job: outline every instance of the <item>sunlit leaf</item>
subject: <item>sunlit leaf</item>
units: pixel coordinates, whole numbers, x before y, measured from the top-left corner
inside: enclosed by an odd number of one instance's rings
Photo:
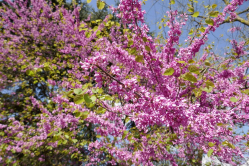
[[[145,48],[149,53],[151,51],[150,47],[146,45]]]
[[[214,150],[212,149],[210,149],[207,154],[207,155],[209,158],[212,154]]]
[[[126,135],[127,137],[128,131],[126,130],[123,132],[122,139],[125,139]]]
[[[212,11],[208,14],[212,17],[218,17],[219,13],[218,11]]]
[[[218,6],[215,4],[213,4],[212,7],[214,9]]]
[[[74,89],[74,93],[77,95],[79,95],[83,94],[83,90],[79,88],[78,89]]]
[[[198,11],[196,12],[191,16],[194,17],[198,17],[199,16],[199,12]]]
[[[184,79],[192,82],[197,82],[197,80],[195,76],[194,76],[190,73],[186,73],[184,77]]]
[[[213,26],[214,25],[214,21],[210,18],[206,18],[208,19],[205,19],[205,22],[208,24]]]
[[[84,99],[86,103],[91,103],[92,101],[88,94],[84,94]]]
[[[238,100],[237,98],[233,97],[232,98],[231,96],[230,101],[235,102],[239,101]]]
[[[83,95],[78,95],[74,97],[74,103],[76,104],[80,104],[84,102],[84,98]]]
[[[211,147],[213,147],[215,144],[216,143],[210,142],[207,144]]]
[[[168,75],[166,76],[173,75],[175,71],[173,68],[169,68],[167,69],[166,69],[163,75]]]
[[[105,7],[105,3],[99,0],[97,2],[97,7],[100,11],[101,10]]]
[[[138,62],[143,62],[143,56],[142,55],[138,55],[135,57],[135,61]]]

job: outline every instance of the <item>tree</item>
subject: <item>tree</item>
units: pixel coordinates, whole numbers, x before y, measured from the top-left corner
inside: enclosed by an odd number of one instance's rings
[[[25,1],[27,10],[25,11],[20,11],[23,4],[19,6],[16,4],[6,1],[1,11],[5,9],[10,11],[10,15],[3,14],[5,11],[1,14],[1,40],[2,44],[1,51],[3,51],[1,55],[1,78],[3,78],[1,82],[1,89],[5,89],[0,93],[1,115],[1,125],[13,123],[7,120],[13,117],[28,128],[37,128],[37,118],[40,118],[43,109],[47,109],[52,110],[58,107],[55,103],[51,102],[52,97],[57,95],[56,91],[60,91],[64,87],[58,86],[57,82],[62,82],[71,86],[75,86],[75,82],[81,82],[79,75],[72,74],[69,72],[78,67],[69,63],[79,59],[62,52],[64,43],[71,45],[72,41],[65,42],[59,39],[63,28],[57,28],[63,19],[61,11],[55,11],[56,7],[50,4],[46,7],[40,6],[40,11],[34,14],[31,12],[35,11],[31,5],[35,1]],[[32,150],[33,160],[29,159],[24,153],[20,153],[13,150],[18,161],[18,164],[22,164],[28,161],[34,165],[36,165],[40,156],[46,155],[50,159],[46,161],[48,165],[57,164],[60,162],[75,162],[75,161],[66,155],[68,149],[55,155],[54,150],[47,148],[43,147]],[[93,130],[95,126],[91,125],[88,127],[81,127],[81,132],[85,132],[81,139],[92,141],[96,139],[96,135]],[[84,3],[79,13],[77,21],[87,18],[90,13],[95,10],[92,9],[85,11],[89,6]],[[106,13],[97,11],[91,15],[97,19],[103,18]],[[29,102],[34,98],[43,105],[40,107],[33,107]],[[86,23],[92,28],[98,24],[94,20],[90,20]],[[12,137],[3,132],[0,133],[3,138],[8,137],[11,141],[16,135]],[[2,144],[3,159],[5,159],[4,153],[9,144]],[[81,147],[81,150],[84,155],[88,154],[87,148]],[[70,7],[70,3],[65,6],[72,13],[75,7]],[[27,21],[24,25],[14,26],[23,20]],[[18,41],[14,45],[11,45],[13,39]],[[67,148],[67,146],[60,145],[59,149]],[[6,89],[10,89],[11,93],[5,93]],[[47,4],[44,2],[38,2],[38,4]],[[16,20],[11,17],[17,16]],[[46,8],[49,11],[43,12]],[[16,57],[11,57],[14,53]],[[47,12],[52,15],[46,15]],[[12,30],[8,24],[11,24]],[[53,19],[54,15],[57,19]],[[54,141],[58,138],[54,137]],[[76,162],[75,164],[82,162]]]
[[[181,158],[186,165],[198,165],[201,157],[193,154],[208,154],[235,165],[242,162],[244,146],[239,145],[248,139],[248,135],[234,135],[233,130],[234,124],[248,124],[249,99],[247,69],[249,65],[247,61],[243,62],[238,66],[233,66],[235,60],[249,54],[243,50],[243,42],[232,41],[234,57],[223,60],[218,66],[207,61],[209,57],[215,60],[223,57],[215,57],[207,48],[198,62],[194,58],[207,39],[209,32],[214,31],[226,18],[226,14],[233,15],[234,9],[244,1],[232,0],[230,6],[224,7],[224,11],[208,21],[198,35],[188,39],[188,47],[182,47],[176,52],[182,27],[187,19],[186,15],[178,16],[177,11],[169,11],[167,24],[169,36],[165,45],[157,44],[156,40],[147,34],[149,30],[144,21],[141,3],[137,0],[125,0],[120,2],[118,8],[111,7],[116,16],[122,20],[118,23],[110,20],[112,15],[106,16],[104,20],[96,20],[93,27],[89,22],[80,21],[78,7],[71,11],[61,7],[52,8],[44,0],[39,1],[32,1],[29,9],[23,1],[7,2],[12,8],[5,5],[1,8],[1,24],[4,28],[0,38],[2,76],[0,80],[2,89],[6,87],[10,80],[15,82],[21,78],[39,80],[39,76],[49,71],[47,78],[43,80],[44,84],[50,84],[51,92],[46,100],[40,101],[35,97],[24,98],[20,96],[26,103],[15,109],[21,112],[14,113],[11,109],[3,109],[1,116],[1,150],[0,155],[2,164],[24,165],[28,163],[35,165],[61,164],[66,165],[72,165],[86,163],[90,164],[150,165],[159,161],[166,161],[175,166]],[[106,6],[103,1],[97,0],[98,9],[102,9]],[[85,128],[94,128],[94,132],[84,135]],[[0,102],[4,106],[8,101],[7,99]],[[58,74],[63,78],[57,80]],[[31,56],[34,53],[38,58]]]

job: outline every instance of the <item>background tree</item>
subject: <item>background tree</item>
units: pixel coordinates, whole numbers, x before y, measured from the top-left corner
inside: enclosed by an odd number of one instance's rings
[[[52,110],[59,107],[51,101],[52,97],[58,95],[58,91],[63,91],[63,87],[58,86],[58,83],[64,83],[64,86],[77,87],[77,83],[82,83],[82,79],[79,74],[77,76],[71,73],[76,69],[80,69],[79,66],[73,66],[72,62],[79,62],[79,58],[68,53],[61,51],[66,44],[70,45],[76,50],[80,48],[74,44],[73,40],[65,42],[58,37],[62,35],[63,28],[59,29],[58,26],[63,19],[62,12],[55,6],[60,5],[64,5],[70,12],[74,12],[77,4],[66,4],[63,2],[51,1],[52,9],[44,7],[36,11],[29,5],[35,1],[25,1],[27,6],[27,12],[20,12],[20,7],[6,1],[2,7],[1,22],[2,59],[1,60],[1,92],[0,96],[1,104],[1,125],[13,123],[9,119],[14,118],[21,123],[29,128],[37,128],[38,119],[42,113],[42,109]],[[13,153],[19,160],[18,164],[23,164],[29,160],[31,163],[36,165],[40,156],[46,155],[46,164],[71,163],[72,165],[74,161],[68,153],[67,150],[56,155],[55,150],[52,150],[44,145],[31,153],[35,156],[33,160],[27,159],[24,153],[19,153],[13,150]],[[92,28],[100,23],[94,21],[94,19],[99,20],[105,18],[108,14],[106,6],[103,10],[96,11],[85,2],[78,5],[81,9],[79,15],[75,14],[79,25],[80,21],[85,20],[91,14],[91,20],[88,20],[87,25]],[[95,126],[91,125],[87,127],[82,127],[81,136],[83,140],[93,141],[96,140],[96,135],[93,130]],[[38,107],[32,106],[31,101],[32,97],[42,104],[42,108]],[[26,19],[27,19],[26,25],[14,26],[17,24]],[[87,155],[88,151],[84,146],[81,150],[83,155]],[[2,130],[1,135],[3,138],[10,137]],[[6,15],[4,9],[15,13],[11,15]],[[3,154],[8,144],[2,144]],[[8,55],[12,55],[16,53],[15,57],[5,59]],[[51,18],[46,12],[50,12],[56,19]],[[61,138],[50,137],[53,142]],[[69,147],[61,145],[59,149]],[[13,40],[20,40],[13,45]],[[75,165],[82,163],[76,161]],[[5,20],[11,21],[6,24]],[[83,82],[92,82],[86,80]],[[42,22],[37,22],[38,19]],[[13,26],[12,31],[10,26]],[[9,66],[4,65],[9,63]],[[17,136],[14,133],[13,137]],[[56,33],[51,34],[52,31]],[[46,9],[49,11],[44,11]]]

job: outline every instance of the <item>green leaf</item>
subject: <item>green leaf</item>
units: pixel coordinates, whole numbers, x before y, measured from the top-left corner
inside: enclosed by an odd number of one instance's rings
[[[28,70],[27,69],[26,74],[29,76],[34,76],[35,75],[34,71]]]
[[[96,36],[100,35],[101,33],[101,31],[99,29],[96,34]]]
[[[138,55],[135,57],[135,61],[138,62],[143,62],[143,56],[142,55]]]
[[[85,119],[88,117],[89,113],[90,112],[86,111],[82,113],[82,118]]]
[[[195,76],[194,76],[190,73],[186,73],[184,77],[184,79],[192,82],[197,82],[197,80]]]
[[[208,14],[212,17],[218,17],[219,13],[218,11],[212,11]]]
[[[201,32],[205,32],[205,27],[202,26],[200,29]]]
[[[104,93],[103,92],[103,90],[104,89],[101,88],[97,89],[97,93],[100,94]]]
[[[177,61],[177,63],[183,64],[187,62],[184,61]]]
[[[74,143],[77,143],[79,141],[76,139],[72,139],[73,144]]]
[[[196,12],[191,16],[194,17],[198,17],[199,16],[199,12],[198,11]]]
[[[225,124],[221,123],[217,123],[217,126],[223,126]]]
[[[191,29],[188,35],[192,35],[194,31],[192,30],[194,29]]]
[[[87,0],[87,3],[91,3],[91,0]]]
[[[133,139],[132,138],[132,135],[130,135],[126,138],[129,140]]]
[[[212,154],[214,150],[212,149],[210,149],[207,154],[207,155],[209,158]]]
[[[214,9],[218,6],[215,4],[213,4],[212,7]]]
[[[235,146],[233,144],[229,143],[228,144],[227,146],[233,149],[235,149]]]
[[[230,101],[235,102],[239,101],[238,100],[237,98],[233,97],[232,98],[231,96]]]
[[[192,13],[194,12],[194,8],[192,7],[191,7],[187,10]]]
[[[213,147],[215,144],[216,143],[210,142],[207,144],[211,147]]]
[[[126,135],[127,137],[128,131],[126,130],[123,132],[122,139],[125,139]]]
[[[130,54],[134,55],[136,53],[137,49],[135,48],[133,48],[130,50]]]
[[[97,7],[100,11],[101,10],[105,7],[105,3],[99,0],[97,2]]]
[[[80,104],[84,102],[84,98],[83,95],[78,95],[74,97],[74,103],[76,104]]]
[[[167,69],[166,69],[163,75],[168,75],[166,76],[173,75],[175,71],[173,68],[169,68]]]
[[[83,94],[83,90],[79,88],[78,89],[74,89],[74,93],[77,95],[79,95]]]
[[[77,111],[73,112],[75,113],[75,117],[77,117],[77,118],[81,116],[81,112]]]
[[[206,61],[205,64],[207,66],[211,66],[210,62]]]
[[[223,143],[222,141],[222,145],[226,146],[227,144],[228,146],[228,141],[224,141]]]
[[[100,107],[95,111],[97,114],[102,114],[106,112],[106,110],[104,108]]]
[[[242,91],[240,92],[248,95],[249,95],[249,89],[246,89]]]
[[[92,101],[90,98],[88,94],[84,94],[84,99],[86,103],[91,103]]]
[[[146,45],[145,48],[149,53],[151,51],[150,47]]]
[[[146,42],[148,41],[146,37],[143,37],[143,41]]]
[[[191,60],[188,61],[188,63],[195,63],[195,61],[191,59]]]
[[[91,37],[91,32],[87,31],[86,30],[85,35],[88,39],[89,38]]]
[[[208,80],[205,82],[207,88],[208,87],[214,87],[214,83],[212,81]]]
[[[93,95],[89,98],[94,102],[95,102],[97,98],[95,97],[97,96]]]
[[[202,89],[204,91],[208,93],[212,92],[213,88],[214,87],[206,87]]]
[[[132,44],[133,46],[133,41],[131,40],[129,40],[128,42],[128,46],[129,48]]]
[[[205,19],[205,22],[208,24],[213,26],[214,25],[214,21],[210,18],[206,18],[208,19]]]
[[[193,73],[199,74],[199,68],[194,65],[190,65],[188,68],[189,71]]]
[[[130,118],[128,117],[125,118],[125,123],[127,124],[130,120]]]
[[[170,4],[174,5],[172,4],[175,4],[175,0],[171,0],[170,3]]]

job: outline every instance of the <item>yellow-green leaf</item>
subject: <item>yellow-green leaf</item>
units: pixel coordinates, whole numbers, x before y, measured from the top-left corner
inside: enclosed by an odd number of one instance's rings
[[[101,10],[105,7],[105,3],[99,0],[97,2],[97,7],[100,11]]]
[[[130,50],[130,54],[134,55],[136,53],[137,49],[135,48],[133,48]]]
[[[199,12],[198,11],[196,12],[191,16],[194,17],[198,17],[199,16]]]
[[[138,55],[135,57],[135,61],[138,62],[143,62],[143,56],[142,55]]]
[[[233,97],[232,98],[231,96],[230,101],[235,102],[239,101],[238,100],[237,98]]]
[[[173,75],[173,74],[175,70],[173,68],[169,68],[167,69],[166,69],[163,75]]]
[[[210,62],[206,61],[205,64],[207,66],[211,66]]]
[[[195,61],[191,59],[191,60],[188,61],[188,63],[195,63]]]
[[[198,74],[199,72],[199,68],[194,65],[190,65],[188,68],[188,69],[190,72]]]
[[[191,7],[187,10],[192,13],[194,12],[194,8],[192,7]]]
[[[97,96],[93,95],[89,98],[94,102],[95,102],[97,98],[95,97]]]
[[[146,42],[148,41],[146,37],[143,37],[143,41]]]
[[[184,61],[177,61],[177,63],[183,64],[187,62]]]
[[[207,144],[211,147],[213,147],[215,144],[216,143],[210,142]]]
[[[83,95],[78,95],[74,97],[74,103],[76,104],[80,104],[84,102],[84,98]]]
[[[175,4],[175,0],[171,0],[170,3],[171,4]]]
[[[84,99],[86,103],[91,103],[92,101],[90,98],[88,94],[84,94]]]
[[[213,4],[212,7],[214,9],[218,6],[215,4]]]
[[[235,146],[233,144],[229,143],[228,144],[227,146],[233,149],[235,149]]]
[[[210,18],[206,18],[208,19],[205,19],[205,22],[208,24],[213,26],[214,25],[214,21]]]
[[[217,17],[219,14],[219,12],[217,11],[212,11],[208,14],[212,17]]]
[[[212,92],[213,88],[214,87],[206,87],[202,89],[204,91],[208,93]]]
[[[90,3],[91,1],[92,0],[87,0],[87,3]]]
[[[126,135],[127,137],[128,131],[126,130],[123,132],[122,139],[125,139]]]
[[[214,87],[214,83],[212,81],[208,80],[205,82],[207,88],[208,87]]]
[[[133,46],[133,41],[131,40],[129,40],[128,42],[128,46],[129,48],[132,44]]]
[[[145,48],[149,53],[151,51],[150,47],[146,45]]]
[[[82,113],[82,118],[85,119],[88,117],[89,113],[90,112],[86,111]]]
[[[78,89],[74,89],[74,93],[77,95],[79,95],[83,94],[83,90],[79,88]]]
[[[205,32],[205,27],[202,26],[200,29],[201,32]]]
[[[209,157],[212,155],[213,151],[213,149],[210,149],[207,154],[208,158]]]
[[[186,73],[184,77],[184,79],[192,82],[197,82],[197,80],[195,76],[194,76],[190,73]]]

